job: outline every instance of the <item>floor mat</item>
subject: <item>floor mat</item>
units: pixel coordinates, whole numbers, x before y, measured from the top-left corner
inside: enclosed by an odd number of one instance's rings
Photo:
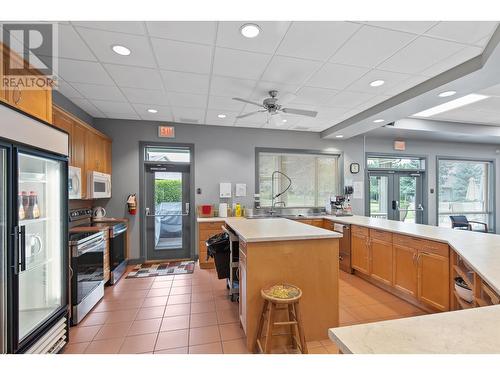
[[[175,262],[171,262],[148,264],[142,264],[136,265],[132,271],[127,274],[126,278],[139,278],[160,276],[173,275],[185,274],[189,274],[194,272],[195,265],[195,261],[179,261]]]

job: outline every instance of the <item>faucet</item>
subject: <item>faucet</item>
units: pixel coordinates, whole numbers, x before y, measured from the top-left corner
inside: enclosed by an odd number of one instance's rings
[[[271,193],[271,197],[272,201],[271,210],[269,210],[269,214],[272,215],[276,213],[275,206],[279,204],[283,206],[283,207],[287,207],[286,206],[285,202],[281,201],[276,202],[276,198],[277,198],[284,194],[290,188],[292,183],[290,178],[285,174],[282,172],[277,170],[272,173],[271,184],[272,191]],[[274,184],[275,176],[276,174],[280,174],[285,177],[288,181],[288,185],[284,190],[277,194],[275,194],[274,189]]]

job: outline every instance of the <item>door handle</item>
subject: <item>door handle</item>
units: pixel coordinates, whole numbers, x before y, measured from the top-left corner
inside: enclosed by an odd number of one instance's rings
[[[25,272],[26,268],[26,234],[25,227],[24,225],[20,227],[19,237],[20,241],[19,252],[20,250],[20,270]]]
[[[398,201],[394,200],[392,202],[392,208],[393,210],[397,210],[398,208]]]
[[[162,214],[150,214],[150,208],[148,207],[146,207],[145,212],[145,216],[148,217],[160,217],[179,216],[189,216],[190,212],[189,213],[190,208],[190,204],[188,203],[186,203],[186,212],[182,213],[182,212],[173,211]]]

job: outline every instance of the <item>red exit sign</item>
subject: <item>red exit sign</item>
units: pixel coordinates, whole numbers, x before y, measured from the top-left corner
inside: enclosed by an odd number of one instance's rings
[[[159,126],[158,131],[158,135],[159,137],[170,138],[175,138],[175,128],[172,126]]]

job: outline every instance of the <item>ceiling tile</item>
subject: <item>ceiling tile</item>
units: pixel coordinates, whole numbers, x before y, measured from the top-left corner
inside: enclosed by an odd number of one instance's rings
[[[387,95],[393,96],[403,92],[429,79],[429,78],[425,76],[415,75],[416,76],[411,76],[406,80],[405,81],[395,85],[396,86],[392,86],[385,91],[384,94]]]
[[[195,73],[208,74],[210,71],[212,59],[212,47],[203,45],[188,43],[156,38],[152,38],[151,40],[158,62],[158,64],[161,69]]]
[[[97,61],[95,57],[91,51],[80,37],[76,32],[72,26],[63,24],[58,24],[58,49],[57,54],[59,58],[67,58],[81,60]]]
[[[213,45],[215,38],[215,34],[217,23],[212,21],[154,21],[150,22],[146,22],[147,28],[150,36],[180,41]]]
[[[162,70],[161,72],[165,85],[166,91],[180,92],[202,94],[208,94],[209,82],[209,76],[200,74],[169,71]]]
[[[279,124],[280,123],[271,122],[269,122],[264,124],[263,129],[274,130],[287,130],[291,128],[292,126],[287,122]]]
[[[478,93],[485,95],[492,96],[500,96],[500,84],[496,84],[498,85],[494,85],[479,91]]]
[[[64,81],[108,85],[115,85],[103,67],[99,63],[95,62],[80,61],[76,60],[60,59],[59,64],[59,74]]]
[[[131,21],[77,21],[79,22],[72,21],[72,25],[107,31],[125,33],[130,34],[143,35],[145,34],[145,30],[143,22]]]
[[[245,104],[241,102],[233,100],[232,98],[226,97],[215,96],[211,95],[209,98],[208,107],[210,109],[218,110],[222,111],[241,112]]]
[[[303,84],[321,65],[321,63],[316,61],[306,60],[280,56],[274,56],[262,77],[263,81],[281,82],[289,84]]]
[[[241,26],[248,22],[242,21],[230,21],[226,22],[220,22],[219,25],[217,35],[217,46],[269,54],[274,53],[274,52],[285,34],[291,22],[275,21],[268,22],[268,21],[259,22],[251,21],[253,23],[257,23],[262,32],[255,38],[247,38],[243,37],[240,31]]]
[[[317,72],[314,75],[307,83],[308,86],[319,87],[341,90],[343,89],[358,79],[369,71],[369,69],[365,68],[344,65],[327,63]]]
[[[130,104],[125,102],[114,102],[110,101],[92,100],[91,102],[102,112],[105,114],[108,113],[124,114],[128,114],[132,115],[136,114],[134,110]]]
[[[411,40],[415,39],[415,35],[407,33],[378,28],[369,26],[364,26],[352,36],[335,54],[330,60],[331,62],[349,65],[368,67],[373,67],[381,63],[410,42]]]
[[[370,22],[364,22],[367,24],[379,27],[387,28],[393,30],[407,32],[415,34],[422,34],[428,30],[438,22],[435,21],[374,21]]]
[[[104,117],[104,115],[96,106],[86,99],[82,98],[71,98],[70,100],[76,105],[83,110],[93,117],[97,118]]]
[[[162,105],[169,105],[167,95],[163,91],[159,90],[150,90],[134,88],[123,88],[122,90],[125,95],[130,102],[135,104]]]
[[[316,118],[319,120],[333,120],[338,118],[343,115],[349,111],[350,110],[344,107],[321,107],[319,108],[318,109],[318,114]]]
[[[256,128],[261,128],[265,125],[264,124],[256,122],[254,123],[245,122],[237,119],[234,125],[236,127]]]
[[[133,113],[123,113],[107,112],[107,111],[103,113],[109,118],[115,119],[132,120],[139,120],[141,119],[137,114]]]
[[[390,98],[390,96],[382,95],[378,95],[360,104],[354,108],[355,113],[348,113],[349,117],[363,111],[368,109],[380,103],[381,103]]]
[[[108,64],[104,64],[105,68],[119,87],[154,89],[162,89],[161,77],[156,69],[118,65]]]
[[[170,92],[167,94],[169,101],[170,105],[176,107],[188,107],[201,108],[205,108],[207,103],[207,95],[201,95],[186,93],[176,93]]]
[[[205,110],[201,109],[194,108],[180,107],[171,107],[172,112],[174,117],[174,121],[184,123],[194,123],[203,124],[205,117]]]
[[[213,73],[217,75],[256,80],[261,76],[268,63],[271,58],[271,55],[260,54],[251,52],[221,48],[216,48]]]
[[[274,90],[278,91],[278,98],[282,97],[289,93],[294,94],[299,89],[300,85],[298,84],[291,84],[274,82],[266,81],[259,81],[256,86],[251,96],[252,100],[259,102],[270,96],[268,91]]]
[[[350,86],[346,89],[350,91],[361,92],[372,94],[381,94],[402,83],[406,81],[412,77],[411,75],[407,74],[383,71],[375,69],[370,71],[359,79],[350,85]],[[372,82],[376,80],[384,80],[385,82],[382,86],[374,87],[370,86],[371,81]]]
[[[380,69],[403,73],[413,74],[417,74],[428,68],[434,64],[456,53],[465,47],[461,44],[426,37],[420,37],[398,52],[379,66]]]
[[[469,46],[464,48],[458,52],[447,58],[439,62],[420,72],[420,74],[424,76],[431,77],[435,76],[456,66],[461,64],[470,59],[474,58],[482,53],[482,48]]]
[[[241,125],[244,124],[260,124],[263,126],[267,121],[268,115],[267,111],[265,112],[259,112],[247,117],[239,119],[237,119],[237,123]],[[242,112],[242,114],[245,114],[253,112],[260,110],[259,108],[250,104],[247,104]]]
[[[57,82],[57,86],[56,86],[55,90],[58,90],[60,93],[68,98],[83,98],[83,96],[69,84],[60,78]]]
[[[338,107],[353,108],[374,97],[374,95],[372,94],[363,93],[357,92],[343,91],[333,97],[330,101],[326,103],[326,106],[333,106]]]
[[[230,97],[234,97],[249,98],[252,93],[254,87],[256,83],[255,81],[232,78],[215,76],[211,79],[210,95]]]
[[[138,114],[142,120],[161,121],[172,121],[173,119],[171,110],[169,106],[153,105],[154,106],[142,104],[133,104],[132,106]],[[147,109],[155,109],[159,112],[155,113],[149,113]]]
[[[239,114],[238,112],[227,112],[229,111],[224,112],[225,118],[219,118],[218,115],[222,113],[220,111],[212,110],[207,110],[206,119],[205,123],[211,125],[229,126],[233,126],[234,122],[235,122],[236,118]]]
[[[497,25],[497,22],[475,21],[447,21],[443,22],[440,22],[424,34],[432,37],[436,37],[462,43],[472,44],[477,42],[486,37],[491,36]]]
[[[147,67],[156,67],[155,60],[148,41],[146,37],[99,30],[82,28],[77,28],[78,33],[86,42],[93,52],[101,62]],[[121,45],[130,49],[131,53],[127,56],[117,55],[112,49],[112,45]]]
[[[291,26],[277,51],[278,55],[288,56],[316,60],[326,61],[355,31],[359,29],[360,25],[355,23],[335,21],[295,21]]]
[[[116,86],[109,86],[89,84],[79,83],[73,83],[73,87],[81,93],[85,97],[90,100],[100,100],[117,101],[124,102],[127,100]]]
[[[329,89],[310,87],[304,86],[296,92],[297,97],[289,103],[290,105],[295,104],[306,104],[319,105],[323,104],[329,100],[338,93],[338,91]]]

